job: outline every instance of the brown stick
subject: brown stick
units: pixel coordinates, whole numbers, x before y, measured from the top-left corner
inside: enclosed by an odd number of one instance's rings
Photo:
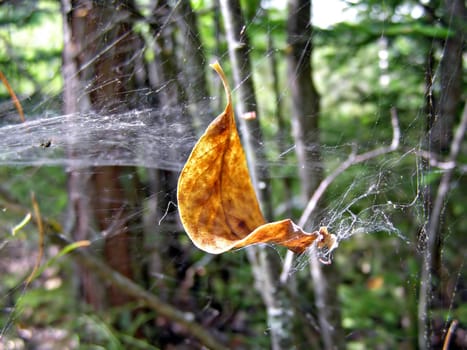
[[[453,320],[451,323],[445,338],[442,350],[448,350],[449,348],[449,344],[453,333],[458,324],[458,322],[457,320]]]
[[[0,70],[0,78],[7,89],[12,99],[12,101],[16,108],[20,117],[21,122],[25,122],[24,114],[23,109],[14,91],[10,85],[8,81],[2,72]]]

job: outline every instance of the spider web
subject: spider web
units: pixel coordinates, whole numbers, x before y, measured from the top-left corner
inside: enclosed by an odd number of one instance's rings
[[[170,170],[180,170],[183,163],[196,140],[195,136],[190,135],[186,122],[183,122],[184,113],[182,109],[171,108],[158,110],[132,111],[127,113],[107,115],[89,114],[81,114],[65,115],[38,119],[20,124],[3,126],[0,130],[2,153],[0,157],[0,164],[5,165],[38,166],[62,166],[72,168],[100,166],[138,166],[148,168],[156,168]],[[179,124],[175,121],[180,118]]]

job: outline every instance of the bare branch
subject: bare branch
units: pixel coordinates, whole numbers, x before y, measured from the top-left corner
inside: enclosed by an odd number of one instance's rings
[[[457,320],[453,320],[451,323],[445,338],[442,350],[448,350],[451,339],[454,332],[454,331],[458,325],[459,322]]]
[[[415,155],[428,161],[428,165],[431,167],[435,167],[440,169],[442,170],[446,170],[458,167],[460,171],[465,172],[467,166],[465,165],[460,165],[455,162],[445,161],[440,160],[440,156],[436,153],[425,150],[413,150],[413,149],[409,151],[415,153]]]
[[[399,147],[400,137],[400,129],[397,114],[394,109],[391,109],[391,121],[393,129],[393,138],[390,146],[382,147],[360,154],[351,153],[347,159],[321,182],[317,189],[313,194],[300,219],[298,225],[304,227],[310,216],[312,214],[325,191],[336,178],[345,171],[352,166],[394,151]]]
[[[325,178],[321,182],[313,194],[308,203],[299,220],[298,225],[304,227],[313,212],[316,208],[319,201],[327,189],[335,180],[342,173],[352,166],[395,151],[399,148],[401,133],[396,109],[393,107],[391,110],[391,122],[393,130],[393,135],[391,143],[389,146],[382,147],[360,154],[356,154],[353,151],[344,162]],[[288,277],[292,264],[294,253],[289,250],[283,265],[283,269],[281,275],[281,283],[285,283]]]

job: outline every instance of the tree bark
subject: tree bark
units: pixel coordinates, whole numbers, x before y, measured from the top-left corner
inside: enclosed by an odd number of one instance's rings
[[[313,72],[311,59],[313,50],[312,44],[311,5],[311,0],[289,0],[288,5],[287,40],[287,61],[289,85],[292,99],[292,130],[295,142],[295,147],[299,168],[299,174],[301,182],[302,204],[306,203],[323,178],[322,162],[320,152],[319,127],[318,122],[320,107],[320,98],[313,81],[312,76]],[[321,336],[324,349],[339,349],[344,347],[339,304],[337,294],[338,272],[333,264],[324,269],[315,256],[310,256],[310,265]],[[313,220],[315,224],[320,219],[315,216]]]
[[[90,0],[71,2],[63,0],[65,44],[64,55],[64,113],[97,111],[98,113],[121,112],[127,110],[134,101],[131,91],[133,86],[131,56],[141,48],[139,38],[132,32],[131,13],[125,9],[133,7],[131,1],[119,1],[116,8],[114,2],[97,2]],[[131,170],[120,167],[97,167],[93,169],[74,168],[70,171],[68,185],[70,204],[74,226],[73,235],[76,240],[89,239],[93,229],[104,234],[104,256],[110,266],[128,278],[132,276],[132,262],[128,228],[129,208],[120,179]],[[112,287],[108,291],[101,283],[92,279],[87,271],[82,271],[81,276],[85,297],[96,307],[102,307],[106,303],[110,305],[120,305],[130,301],[129,296]],[[76,130],[76,137],[79,137],[79,130]]]
[[[62,72],[64,84],[63,93],[63,113],[68,114],[88,111],[90,106],[89,96],[84,94],[81,99],[77,98],[84,87],[80,78],[80,72],[77,58],[79,51],[79,44],[76,40],[77,32],[82,29],[78,21],[74,18],[73,5],[71,0],[61,0],[61,7],[63,22],[64,46],[62,56]],[[73,238],[78,241],[89,238],[89,230],[93,223],[90,201],[90,197],[91,189],[89,183],[89,177],[90,169],[82,168],[71,168],[68,172],[68,177],[67,184],[69,201],[68,206],[67,231],[72,232]],[[85,267],[79,265],[75,267],[77,271],[77,288],[85,301],[96,309],[102,308],[104,298],[102,289],[95,288],[98,284],[94,275],[90,274]],[[73,153],[71,150],[68,157],[73,158]]]
[[[460,112],[463,81],[463,59],[466,16],[465,2],[461,0],[447,0],[442,2],[445,15],[445,21],[455,33],[446,39],[443,45],[443,53],[439,65],[439,96],[432,96],[432,84],[437,84],[429,79],[427,109],[428,113],[427,118],[427,144],[429,151],[438,154],[445,154],[450,151],[449,160],[455,162],[457,156],[456,151],[456,141],[453,137],[456,120]],[[445,198],[449,189],[452,169],[444,173],[436,191],[430,186],[425,191],[425,207],[430,214],[423,230],[422,243],[423,253],[421,271],[418,312],[418,344],[420,348],[429,349],[433,347],[431,343],[432,332],[431,325],[431,307],[434,290],[434,282],[440,280],[441,274],[440,262],[445,230],[441,230],[446,208]]]
[[[465,41],[465,25],[466,17],[465,2],[461,0],[443,0],[446,23],[449,23],[454,34],[446,39],[443,46],[443,52],[440,63],[439,70],[439,94],[435,114],[429,126],[430,151],[438,153],[447,154],[450,149],[454,130],[453,128],[459,115],[463,81],[462,58]]]

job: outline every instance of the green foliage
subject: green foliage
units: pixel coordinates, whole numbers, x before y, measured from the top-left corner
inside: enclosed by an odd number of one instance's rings
[[[30,168],[19,167],[0,167],[0,179],[4,189],[8,188],[11,192],[14,198],[26,207],[31,208],[31,202],[30,197],[31,191],[35,191],[43,215],[52,219],[60,216],[66,208],[67,202],[67,194],[62,191],[66,183],[66,178],[62,168],[54,167]]]
[[[7,3],[0,6],[0,25],[8,29],[0,37],[0,69],[9,81],[15,92],[22,101],[26,114],[38,113],[51,108],[58,108],[52,100],[62,87],[60,71],[61,65],[62,39],[61,34],[61,20],[59,14],[59,3],[55,1],[43,0],[35,2],[24,1],[21,5]],[[0,84],[0,100],[9,100],[10,96],[2,84]]]

